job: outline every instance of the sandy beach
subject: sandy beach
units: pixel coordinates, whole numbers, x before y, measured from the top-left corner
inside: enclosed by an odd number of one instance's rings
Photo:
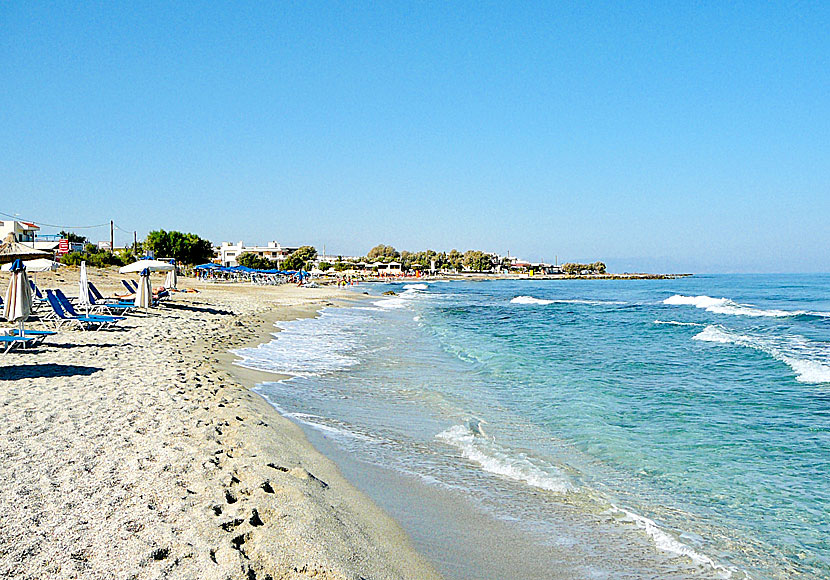
[[[333,463],[314,450],[299,429],[249,389],[262,375],[232,365],[230,349],[268,340],[275,320],[311,316],[322,306],[354,300],[354,294],[332,288],[258,287],[243,285],[206,285],[182,278],[179,287],[196,286],[199,294],[175,294],[166,306],[149,316],[130,316],[117,329],[92,333],[65,329],[35,350],[8,353],[0,359],[0,475],[6,487],[0,499],[0,576],[14,578],[155,578],[278,579],[437,578],[437,574],[413,549],[400,527],[342,477]],[[70,295],[77,295],[77,275],[69,268],[37,278],[42,288],[61,287]],[[107,295],[117,290],[117,276],[93,270],[89,277]]]

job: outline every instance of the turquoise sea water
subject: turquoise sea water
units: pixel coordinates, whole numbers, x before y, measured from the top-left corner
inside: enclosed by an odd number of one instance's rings
[[[272,343],[238,352],[247,367],[296,374],[291,380],[260,385],[259,390],[272,403],[352,461],[393,473],[408,485],[439,490],[483,516],[520,530],[528,554],[565,550],[562,577],[635,577],[830,578],[830,276],[771,276],[703,276],[674,280],[616,281],[509,281],[371,285],[358,288],[376,295],[355,308],[324,310],[319,318],[282,323]],[[500,577],[482,564],[453,565],[445,553],[438,558],[447,577]],[[410,521],[413,537],[430,534]],[[378,295],[389,288],[400,293],[392,298]],[[423,527],[442,525],[430,520]]]

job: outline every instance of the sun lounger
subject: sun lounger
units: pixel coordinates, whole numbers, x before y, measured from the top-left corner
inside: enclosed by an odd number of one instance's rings
[[[93,327],[96,331],[116,323],[116,317],[102,317],[72,316],[65,311],[61,302],[51,290],[46,290],[46,296],[48,303],[53,311],[43,319],[55,323],[56,328],[60,328],[64,323],[75,324],[83,330]]]
[[[98,311],[102,311],[111,314],[114,309],[122,314],[135,308],[134,301],[130,301],[117,299],[107,299],[103,297],[99,290],[95,287],[93,283],[88,282],[90,302],[93,308]]]
[[[40,289],[36,285],[33,280],[29,279],[29,283],[33,293],[33,306],[37,307],[38,306],[47,302]]]
[[[89,314],[83,315],[75,310],[74,307],[69,300],[60,289],[55,289],[54,293],[64,310],[71,316],[77,317],[80,316],[84,316],[95,319],[100,319],[106,322],[113,322],[126,319],[124,317],[105,315],[97,315]]]
[[[10,351],[12,348],[19,347],[24,349],[33,346],[37,343],[37,338],[26,336],[22,337],[10,335],[0,335],[0,348],[4,354]]]
[[[122,283],[129,293],[134,294],[137,290],[137,285],[136,283],[134,287],[132,284],[132,281],[130,281],[122,279],[121,281]]]
[[[56,332],[52,331],[32,330],[28,329],[24,329],[22,337],[27,338],[32,338],[35,342],[32,344],[39,344],[43,342],[47,337],[52,336],[57,334]],[[13,336],[20,336],[20,330],[16,328],[11,330],[10,335]]]

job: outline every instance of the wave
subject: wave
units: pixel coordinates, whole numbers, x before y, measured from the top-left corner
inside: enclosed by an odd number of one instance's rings
[[[662,301],[667,305],[688,305],[714,313],[754,317],[774,317],[778,318],[800,316],[830,317],[830,312],[815,312],[803,310],[796,310],[792,311],[777,309],[764,309],[751,305],[738,303],[728,298],[715,298],[704,295],[696,296],[674,295]]]
[[[692,338],[696,340],[726,344],[733,344],[761,351],[786,364],[796,373],[796,380],[805,383],[830,383],[830,362],[827,348],[822,348],[818,344],[800,336],[790,336],[778,338],[740,334],[728,330],[718,325],[709,325]]]
[[[691,322],[669,321],[655,320],[653,324],[662,325],[688,326],[693,326],[698,327],[705,326],[704,324]]]
[[[658,549],[679,556],[687,557],[698,566],[711,568],[722,577],[731,578],[733,571],[716,562],[711,558],[696,551],[687,545],[681,542],[667,532],[661,529],[653,520],[612,504],[612,508],[616,514],[622,516],[621,521],[628,521],[644,531],[652,540]]]
[[[619,305],[626,304],[625,302],[604,300],[572,299],[542,299],[529,296],[517,296],[509,301],[514,304],[537,305],[562,304],[604,305]]]
[[[427,290],[428,288],[428,284],[426,283],[416,283],[412,284],[406,284],[402,287],[407,290],[411,289],[416,290]]]
[[[274,334],[274,339],[256,347],[238,349],[231,352],[241,359],[234,364],[257,370],[295,376],[315,376],[346,369],[361,362],[355,355],[357,337],[352,333],[355,315],[339,308],[336,312],[324,310],[318,318],[301,319],[292,321],[282,321],[275,324],[282,331]]]
[[[466,425],[456,425],[440,433],[436,437],[461,450],[463,456],[476,463],[485,471],[527,484],[533,487],[557,493],[575,492],[575,487],[555,468],[538,460],[532,460],[522,453],[512,454],[496,444],[485,435],[480,421],[472,420]],[[645,532],[660,550],[676,556],[687,557],[700,567],[710,567],[721,577],[728,578],[732,577],[732,571],[707,556],[696,551],[659,527],[657,523],[648,518],[611,504],[616,520],[625,523],[629,522]]]
[[[399,294],[373,302],[374,305],[386,309],[395,309],[407,307],[409,300],[419,294],[419,288],[414,288],[421,285],[416,284],[405,286],[405,290]]]
[[[475,422],[475,427],[464,425],[456,425],[438,434],[437,438],[461,450],[462,456],[476,463],[485,471],[542,489],[558,493],[566,493],[574,490],[573,485],[551,465],[540,465],[540,461],[532,461],[523,454],[513,455],[484,436],[479,424]]]
[[[554,303],[554,300],[539,299],[529,296],[517,296],[510,300],[510,303],[518,304],[533,305],[545,305]]]

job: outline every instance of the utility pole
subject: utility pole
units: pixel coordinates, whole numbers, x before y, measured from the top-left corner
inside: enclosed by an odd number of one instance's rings
[[[114,222],[115,221],[111,220],[110,225],[110,251],[114,253]]]
[[[134,231],[134,245],[133,250],[135,254],[137,251],[137,231]]]

